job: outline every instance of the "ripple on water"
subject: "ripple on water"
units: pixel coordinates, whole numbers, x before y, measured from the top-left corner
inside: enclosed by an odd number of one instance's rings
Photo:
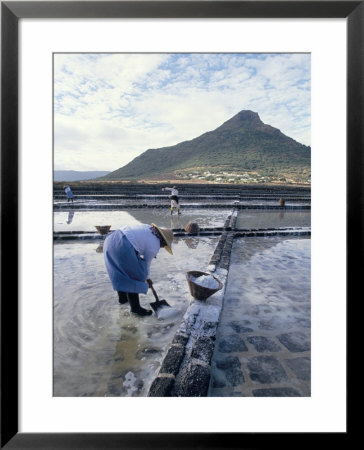
[[[160,298],[165,298],[172,307],[175,314],[159,320],[154,315],[142,318],[132,315],[127,305],[119,305],[116,294],[112,289],[104,265],[102,254],[95,252],[98,243],[81,242],[56,243],[54,247],[54,396],[146,396],[149,385],[160,365],[164,352],[171,341],[176,330],[190,301],[190,296],[185,274],[189,270],[198,270],[205,269],[216,245],[218,237],[213,238],[200,238],[197,250],[188,246],[183,239],[178,239],[174,244],[174,257],[170,256],[167,252],[161,251],[152,265],[151,277]],[[156,301],[149,291],[148,294],[140,296],[142,306],[149,308],[149,303]]]

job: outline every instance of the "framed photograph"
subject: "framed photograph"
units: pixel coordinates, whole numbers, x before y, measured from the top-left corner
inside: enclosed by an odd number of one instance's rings
[[[285,439],[293,445],[299,433],[305,443],[312,434],[335,434],[336,440],[347,438],[346,304],[356,291],[363,268],[361,251],[363,204],[363,76],[364,6],[362,2],[336,1],[315,2],[297,1],[187,1],[33,2],[3,1],[1,5],[1,134],[1,447],[8,448],[165,448],[247,448]],[[120,395],[91,395],[85,386],[69,391],[65,384],[58,383],[53,356],[55,349],[53,289],[62,290],[62,272],[54,281],[53,214],[53,173],[57,156],[53,153],[55,101],[67,91],[67,86],[58,89],[68,64],[76,64],[78,55],[129,55],[137,66],[136,55],[148,55],[139,64],[153,66],[155,55],[276,54],[308,55],[312,88],[311,116],[312,180],[312,391],[301,398],[214,397],[200,398],[138,398]],[[63,138],[66,150],[72,130],[68,121]],[[90,131],[89,144],[97,136]],[[72,110],[72,100],[65,106]],[[131,139],[145,139],[142,134]],[[335,382],[329,379],[335,371]],[[101,70],[111,70],[110,64]],[[73,138],[78,139],[75,127]],[[75,56],[66,60],[65,55]]]

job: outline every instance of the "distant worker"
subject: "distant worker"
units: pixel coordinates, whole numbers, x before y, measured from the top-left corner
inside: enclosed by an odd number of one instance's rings
[[[63,188],[67,196],[67,201],[69,202],[70,200],[73,204],[73,194],[71,189],[69,185],[65,185]]]
[[[179,204],[179,193],[176,186],[173,186],[173,188],[165,187],[167,188],[162,188],[162,191],[170,191],[171,193],[170,197],[171,203],[170,207],[171,209],[171,216],[173,213],[174,209],[176,209],[179,215],[180,213],[181,215]]]
[[[120,304],[124,304],[129,303],[130,307],[132,313],[141,316],[148,316],[152,314],[152,310],[148,310],[140,306],[139,293],[146,294],[152,282],[149,278],[151,262],[156,256],[160,248],[164,248],[173,255],[171,247],[173,239],[173,231],[167,228],[160,228],[156,225],[152,223],[151,225],[145,224],[139,224],[122,227],[108,235],[104,242],[104,258],[107,271],[114,290],[117,291]]]

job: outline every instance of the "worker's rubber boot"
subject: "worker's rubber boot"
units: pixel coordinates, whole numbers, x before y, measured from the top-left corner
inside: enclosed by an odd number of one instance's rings
[[[128,298],[127,293],[121,291],[117,291],[119,299],[119,303],[121,304],[125,304],[128,303]]]
[[[152,314],[152,310],[147,310],[141,307],[140,304],[139,299],[139,295],[136,293],[129,293],[127,294],[132,313],[141,316],[148,316]]]

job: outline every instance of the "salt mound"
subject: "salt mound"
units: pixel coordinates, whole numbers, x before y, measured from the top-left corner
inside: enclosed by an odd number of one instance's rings
[[[190,279],[191,281],[200,286],[203,287],[211,289],[217,289],[219,288],[219,284],[217,280],[211,275],[201,275],[203,276],[195,277],[191,276]]]
[[[163,306],[158,309],[157,314],[158,319],[168,319],[173,317],[178,314],[179,311],[172,307]]]

